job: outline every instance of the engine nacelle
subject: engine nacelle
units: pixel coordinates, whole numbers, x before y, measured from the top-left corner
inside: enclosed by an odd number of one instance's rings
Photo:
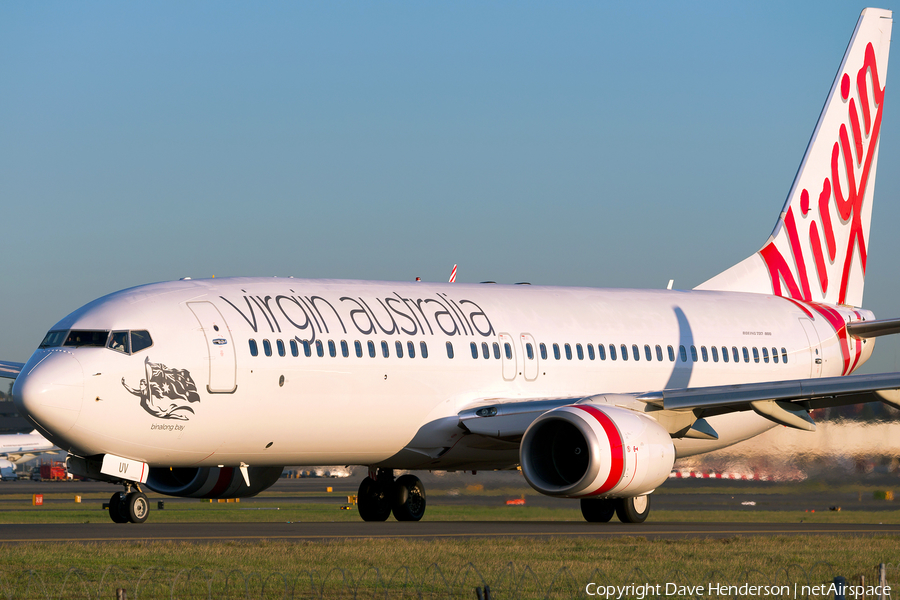
[[[284,467],[248,467],[250,486],[246,485],[239,469],[232,467],[155,468],[150,468],[146,484],[153,491],[170,496],[198,498],[233,498],[253,496],[272,486],[281,475]]]
[[[675,459],[674,445],[668,433],[654,420],[640,413],[617,407],[582,404],[562,407],[547,412],[536,419],[525,432],[520,447],[520,462],[523,474],[530,485],[543,494],[560,497],[636,497],[652,491],[667,479]]]

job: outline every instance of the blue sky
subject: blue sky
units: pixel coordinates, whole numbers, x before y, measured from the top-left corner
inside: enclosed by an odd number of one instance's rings
[[[0,188],[3,224],[0,359],[24,361],[56,320],[92,299],[123,287],[186,276],[268,275],[445,281],[454,263],[460,263],[459,280],[621,287],[692,287],[760,248],[774,224],[863,4],[850,2],[754,3],[651,3],[633,7],[593,3],[463,2],[449,3],[9,2],[0,4]],[[900,317],[896,263],[900,242],[894,232],[900,222],[900,136],[889,72],[864,305],[881,317]],[[900,370],[897,342],[881,339],[869,371]]]

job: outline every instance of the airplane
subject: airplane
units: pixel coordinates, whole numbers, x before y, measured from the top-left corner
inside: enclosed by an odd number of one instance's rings
[[[14,464],[22,461],[26,461],[45,453],[59,452],[60,448],[55,446],[36,431],[25,434],[8,434],[0,435],[0,477],[4,480],[17,478],[15,472]]]
[[[862,302],[892,20],[890,10],[863,10],[772,234],[759,251],[691,290],[644,290],[485,284],[253,278],[186,279],[140,286],[106,295],[72,312],[52,327],[27,363],[2,365],[14,377],[15,406],[52,442],[66,451],[69,472],[124,486],[109,501],[114,522],[145,522],[150,508],[141,486],[169,496],[211,498],[252,496],[274,484],[285,465],[361,465],[369,470],[358,492],[358,511],[365,521],[419,521],[426,511],[426,493],[416,470],[520,469],[528,483],[541,494],[577,499],[587,522],[644,522],[650,511],[650,494],[666,481],[676,458],[710,452],[753,437],[777,425],[812,431],[812,409],[878,400],[900,409],[900,373],[852,375],[871,355],[876,337],[900,332],[900,319],[877,320]]]

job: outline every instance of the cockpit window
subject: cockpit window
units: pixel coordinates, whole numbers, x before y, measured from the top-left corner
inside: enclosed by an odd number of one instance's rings
[[[107,347],[113,350],[127,354],[130,354],[129,332],[125,331],[113,331],[110,337]]]
[[[131,331],[131,352],[136,353],[151,346],[153,342],[148,331],[142,330],[138,330],[134,331]]]
[[[81,330],[71,330],[63,345],[67,347],[105,347],[109,336],[109,331]]]
[[[52,331],[48,332],[38,348],[49,348],[58,347],[62,345],[66,338],[68,331],[64,330],[59,331]]]

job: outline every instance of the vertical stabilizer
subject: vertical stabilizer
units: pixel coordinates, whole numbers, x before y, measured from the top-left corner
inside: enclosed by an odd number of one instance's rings
[[[771,293],[800,300],[857,306],[862,303],[868,244],[892,22],[891,11],[869,8],[863,10],[774,230],[762,250],[700,285],[696,289]]]

